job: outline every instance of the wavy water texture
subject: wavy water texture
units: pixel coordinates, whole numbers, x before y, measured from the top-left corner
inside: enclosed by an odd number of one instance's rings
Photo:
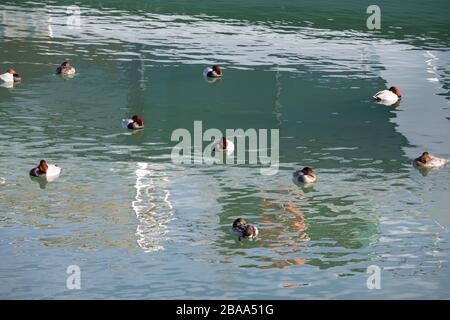
[[[448,31],[440,25],[443,18],[437,9],[416,5],[399,12],[399,24],[389,11],[381,32],[366,32],[358,14],[366,9],[346,0],[339,12],[304,1],[308,14],[291,2],[257,2],[262,7],[274,7],[270,14],[241,17],[254,2],[218,9],[216,2],[202,12],[196,3],[184,9],[183,4],[174,0],[158,4],[146,1],[79,3],[80,23],[68,16],[65,1],[20,4],[0,3],[0,40],[1,70],[13,66],[23,77],[23,81],[9,88],[0,87],[0,298],[220,298],[224,299],[317,298],[447,298],[449,293],[449,167],[424,172],[412,167],[412,160],[425,150],[450,159],[450,84]],[[192,133],[194,121],[203,120],[203,128],[280,129],[280,171],[274,176],[261,176],[261,165],[174,165],[171,160],[173,130],[186,127]],[[45,185],[34,182],[27,173],[43,157],[63,169],[60,178]],[[231,223],[239,216],[258,226],[261,235],[254,241],[239,241],[230,232]],[[371,98],[374,93],[392,85],[399,86],[403,96],[398,107],[378,106]],[[83,289],[76,294],[66,290],[64,276],[67,265],[79,264],[83,275]],[[310,165],[317,172],[318,181],[312,188],[292,183],[292,171]],[[382,290],[367,290],[367,266],[375,264],[382,268]],[[216,61],[224,67],[224,78],[212,84],[203,80],[202,70]],[[78,70],[74,79],[62,79],[54,74],[57,64],[69,59]],[[122,127],[119,120],[139,113],[145,121],[145,129],[133,132]],[[430,26],[428,32],[414,31],[404,22],[422,14]]]

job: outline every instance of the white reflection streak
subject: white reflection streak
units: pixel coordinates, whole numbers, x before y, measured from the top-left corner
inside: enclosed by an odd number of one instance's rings
[[[48,36],[49,38],[53,38],[53,30],[52,25],[53,21],[52,16],[52,10],[51,8],[47,8],[47,13],[48,17],[47,21],[48,23]]]
[[[169,222],[173,219],[173,207],[169,201],[170,193],[167,187],[169,180],[158,166],[159,164],[137,163],[137,167],[135,171],[136,177],[136,197],[132,204],[133,209],[140,223],[137,227],[136,234],[139,238],[137,241],[138,245],[147,252],[153,252],[165,249],[160,243],[167,238],[166,237]]]
[[[426,59],[427,69],[427,73],[431,74],[435,77],[429,78],[426,79],[430,82],[439,82],[438,74],[437,74],[436,70],[435,61],[439,60],[438,59],[434,54],[429,51],[427,51],[424,53],[424,57],[429,59],[427,61]]]
[[[358,51],[354,50],[356,37],[358,44],[369,43],[373,40],[365,34],[352,31],[341,31],[300,27],[293,27],[288,31],[277,25],[264,26],[245,23],[230,19],[225,20],[210,16],[167,15],[144,13],[138,16],[122,12],[118,15],[108,15],[103,11],[83,6],[83,29],[75,30],[67,27],[65,7],[52,6],[47,8],[52,12],[52,34],[53,38],[82,39],[83,44],[120,43],[142,44],[150,48],[142,52],[151,54],[151,60],[159,62],[180,62],[192,64],[206,64],[212,60],[224,62],[246,68],[250,66],[271,66],[276,65],[285,70],[295,70],[298,64],[307,65],[324,70],[323,62],[329,62],[325,70],[341,72],[355,70],[355,61],[359,61]],[[10,18],[4,28],[13,33],[8,36],[16,38],[26,37],[29,30],[40,30],[40,25],[28,21],[42,21],[42,12],[22,8],[19,12],[14,6],[0,5],[0,10],[5,11]],[[45,20],[45,35],[41,32],[36,32],[36,36],[48,37],[48,22]],[[209,47],[215,47],[214,53],[210,51]],[[121,52],[126,57],[130,52]],[[108,54],[107,50],[103,53]]]

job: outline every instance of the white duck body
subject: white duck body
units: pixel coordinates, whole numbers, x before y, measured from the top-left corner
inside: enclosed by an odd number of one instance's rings
[[[223,149],[221,143],[222,138],[216,139],[213,145],[213,150],[215,150],[217,152],[226,152],[227,155],[230,155],[234,153],[235,147],[233,142],[227,139],[227,146],[226,150]]]
[[[304,174],[303,172],[299,170],[293,173],[293,179],[296,181],[301,182],[306,184],[310,184],[315,183],[317,179],[316,175],[312,176]]]
[[[14,79],[13,74],[6,72],[8,73],[1,74],[0,77],[0,81],[4,83],[14,83]]]
[[[61,172],[61,168],[55,165],[53,165],[49,164],[45,176],[47,179],[47,181],[51,181],[55,180],[59,176]]]
[[[395,104],[399,99],[399,98],[396,94],[389,90],[383,90],[378,92],[372,97],[375,99],[383,103],[388,105]]]
[[[71,68],[65,69],[64,70],[62,73],[65,75],[74,75],[76,73],[76,69],[73,67],[69,67]]]

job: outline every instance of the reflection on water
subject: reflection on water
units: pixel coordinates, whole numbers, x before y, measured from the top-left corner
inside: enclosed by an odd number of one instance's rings
[[[16,4],[9,2],[1,4],[0,36],[2,70],[12,64],[25,80],[12,88],[0,88],[0,176],[5,178],[0,191],[0,279],[0,296],[7,298],[50,298],[71,297],[59,280],[69,264],[79,264],[88,279],[81,297],[160,298],[411,298],[449,297],[449,283],[450,218],[449,213],[450,168],[421,172],[412,167],[411,160],[423,151],[450,158],[449,93],[450,84],[448,30],[437,29],[433,37],[418,36],[405,27],[387,24],[387,33],[369,33],[360,28],[349,0],[348,13],[321,12],[312,4],[305,5],[314,16],[303,17],[304,11],[292,11],[289,19],[228,18],[240,14],[241,3],[230,12],[218,10],[217,15],[178,11],[177,1],[171,0],[160,10],[150,10],[156,5],[140,1],[114,2],[115,8],[97,7],[81,0],[81,27],[71,29],[67,24],[67,7],[59,2]],[[176,128],[192,128],[194,120],[203,120],[204,128],[280,128],[280,172],[274,176],[260,176],[258,167],[233,165],[201,166],[175,166],[170,162],[171,134]],[[60,164],[65,174],[43,188],[28,178],[28,169],[42,157]],[[239,216],[260,228],[256,241],[238,241],[230,232],[231,223]],[[374,103],[371,95],[391,85],[399,86],[404,98],[395,109]],[[309,165],[318,173],[318,182],[310,187],[292,183],[292,171]],[[383,268],[383,291],[366,290],[366,268],[373,263]],[[139,113],[145,121],[146,129],[131,133],[120,126],[120,119]],[[216,62],[224,66],[224,78],[210,84],[202,76],[203,67]],[[76,65],[78,75],[67,81],[55,75],[53,70],[65,59]],[[320,29],[316,21],[327,21],[332,16],[335,21]],[[420,4],[406,8],[423,12]],[[438,10],[432,19],[443,20]],[[411,20],[402,16],[400,22]]]
[[[30,180],[38,184],[41,189],[45,189],[48,183],[47,179],[40,177],[38,177],[30,176]]]
[[[264,239],[262,246],[267,248],[280,257],[275,259],[265,258],[259,260],[266,264],[259,267],[263,269],[278,268],[282,268],[292,265],[302,265],[306,262],[304,258],[300,258],[300,254],[304,249],[303,243],[310,240],[307,234],[307,224],[299,206],[292,200],[279,203],[279,200],[274,199],[270,200],[270,194],[281,193],[276,191],[261,190],[262,196],[262,211],[259,222],[267,226],[273,226],[265,229],[269,231]],[[306,198],[296,191],[290,191],[292,199],[304,200]]]
[[[137,228],[136,233],[139,237],[137,244],[147,252],[156,251],[164,249],[161,243],[165,241],[168,225],[173,218],[173,207],[169,200],[170,194],[167,188],[169,181],[167,177],[162,175],[165,173],[158,169],[162,165],[143,163],[137,163],[137,167],[135,172],[136,176],[136,200],[132,202],[132,206],[140,223]]]

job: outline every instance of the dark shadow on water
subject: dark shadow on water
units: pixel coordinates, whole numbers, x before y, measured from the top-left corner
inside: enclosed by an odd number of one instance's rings
[[[301,190],[305,193],[308,193],[314,191],[315,183],[303,183],[294,179],[292,179],[293,183]]]
[[[39,185],[40,189],[46,189],[46,187],[48,183],[47,179],[44,177],[39,177],[31,176],[31,175],[29,176],[31,180]]]
[[[215,77],[217,78],[204,76],[205,81],[210,84],[217,86],[221,84],[222,78],[220,77],[221,78]]]

